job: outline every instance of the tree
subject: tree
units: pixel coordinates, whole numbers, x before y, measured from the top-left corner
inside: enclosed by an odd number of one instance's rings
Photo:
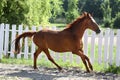
[[[27,12],[28,11],[28,7],[24,4],[24,0],[16,1],[18,0],[3,0],[4,2],[4,4],[2,8],[2,17],[1,15],[2,18],[0,22],[0,23],[4,23],[2,22],[7,23],[14,24],[18,24],[22,23],[23,20],[24,22],[25,17],[24,16]]]
[[[79,16],[78,7],[78,0],[69,0],[68,3],[68,9],[66,13],[67,24],[68,23],[72,21],[77,17]]]
[[[54,18],[59,14],[61,14],[62,10],[62,0],[2,0],[0,4],[0,17],[2,17],[0,21],[2,24],[2,22],[12,24],[22,24],[31,26],[33,25],[37,25],[44,24],[48,23],[50,18],[52,17]]]
[[[86,0],[85,5],[83,7],[82,12],[85,11],[89,12],[90,13],[95,17],[101,19],[103,18],[102,11],[100,7],[102,2],[102,0]]]
[[[24,23],[28,25],[38,25],[42,23],[42,22],[46,23],[44,22],[48,22],[48,17],[50,17],[51,16],[50,11],[49,13],[51,7],[50,6],[49,2],[50,0],[47,1],[45,0],[44,1],[42,0],[43,1],[39,0],[41,1],[37,0],[33,1],[35,0],[29,0],[27,3],[27,4],[29,7],[29,11],[26,16],[25,22]]]
[[[49,20],[51,20],[51,23],[53,20],[53,23],[55,19],[60,16],[61,17],[63,16],[61,16],[64,11],[63,6],[63,1],[61,0],[51,0],[51,13],[52,15]]]
[[[85,5],[87,0],[78,0],[78,4],[79,12],[83,12],[82,11]]]
[[[101,5],[102,10],[103,12],[103,17],[104,15],[103,19],[104,25],[106,27],[112,27],[112,20],[111,13],[112,9],[110,7],[110,1],[108,0],[104,0],[102,4]]]
[[[114,28],[118,28],[117,29],[119,28],[120,30],[120,11],[118,14],[117,13],[113,24]]]
[[[0,2],[0,24],[2,20],[3,22],[4,20],[3,13],[4,15],[3,9],[5,5],[5,0],[0,0],[1,4]]]
[[[28,3],[27,4],[29,7],[29,11],[27,15],[26,16],[25,22],[24,23],[28,25],[41,25],[39,24],[44,25],[49,23],[49,20],[52,16],[53,20],[57,15],[61,14],[62,10],[62,6],[60,5],[62,5],[62,1],[60,0],[43,0],[45,1],[41,0],[30,0],[26,2]]]
[[[117,15],[119,11],[120,13],[120,6],[119,8],[120,4],[120,0],[110,0],[110,6],[112,10],[111,13],[111,15],[114,19],[116,15],[116,13]]]

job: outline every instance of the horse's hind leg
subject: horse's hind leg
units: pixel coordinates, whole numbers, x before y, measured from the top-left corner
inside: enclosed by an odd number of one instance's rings
[[[47,57],[51,62],[57,66],[59,70],[62,70],[62,68],[54,61],[49,52],[47,48],[46,50],[44,50],[45,53]]]
[[[34,69],[37,69],[37,64],[35,63],[37,63],[36,59],[37,61],[38,56],[41,52],[41,49],[38,48],[35,52],[34,55]]]

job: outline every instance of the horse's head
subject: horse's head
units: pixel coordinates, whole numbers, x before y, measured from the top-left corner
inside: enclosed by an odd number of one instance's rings
[[[96,32],[96,34],[100,33],[101,32],[98,25],[94,19],[91,15],[92,14],[90,14],[86,12],[83,13],[83,14],[85,17],[85,24],[86,28],[88,28]]]

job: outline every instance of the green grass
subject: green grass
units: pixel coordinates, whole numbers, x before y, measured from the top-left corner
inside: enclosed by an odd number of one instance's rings
[[[120,67],[116,67],[114,63],[112,66],[105,67],[107,68],[103,67],[106,65],[104,64],[98,64],[96,61],[93,65],[94,71],[99,72],[105,72],[105,73],[109,72],[113,73],[120,74]],[[3,58],[0,62],[1,63],[9,64],[13,64],[24,65],[33,66],[33,60],[31,59],[23,59],[9,58]],[[75,61],[72,62],[72,63],[69,61],[65,61],[58,59],[60,60],[55,60],[57,64],[58,63],[61,67],[67,68],[74,67],[78,67],[83,70],[85,70],[85,68],[81,60],[80,63],[78,63]],[[38,59],[37,62],[38,67],[46,67],[55,68],[56,66],[49,61],[45,59],[47,58],[40,58],[42,59]]]

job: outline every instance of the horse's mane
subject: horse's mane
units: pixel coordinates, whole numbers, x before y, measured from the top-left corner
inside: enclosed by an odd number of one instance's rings
[[[79,23],[84,19],[87,14],[88,13],[84,14],[83,14],[71,23],[67,25],[67,28],[73,27],[75,25]]]

